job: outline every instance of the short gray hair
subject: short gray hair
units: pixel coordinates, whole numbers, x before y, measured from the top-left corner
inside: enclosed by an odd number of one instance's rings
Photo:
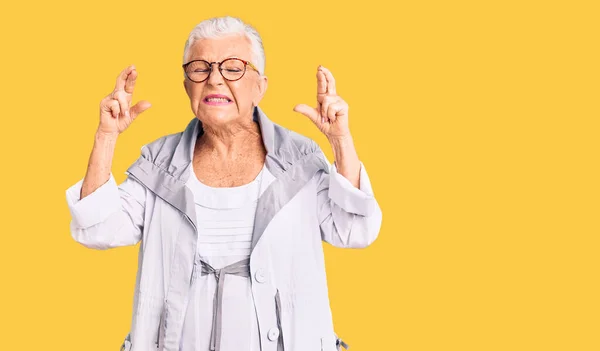
[[[244,35],[250,40],[252,51],[252,62],[259,71],[261,75],[264,75],[265,69],[265,55],[261,37],[255,28],[238,18],[229,16],[210,18],[197,24],[190,33],[185,45],[183,59],[183,64],[185,64],[188,58],[190,48],[195,41],[208,38],[215,39],[237,34]]]

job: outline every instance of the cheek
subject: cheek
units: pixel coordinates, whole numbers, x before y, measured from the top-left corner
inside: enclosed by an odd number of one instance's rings
[[[232,88],[232,92],[239,106],[250,106],[254,97],[256,93],[251,84],[246,83],[244,84],[239,84]]]
[[[201,84],[196,84],[190,88],[190,100],[195,103],[200,102],[202,96],[203,88],[199,85]]]

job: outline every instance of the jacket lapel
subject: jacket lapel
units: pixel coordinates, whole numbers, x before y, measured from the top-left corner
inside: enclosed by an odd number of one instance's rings
[[[274,217],[312,178],[319,170],[324,169],[328,171],[328,167],[324,159],[315,154],[309,154],[298,160],[290,167],[281,173],[276,178],[263,193],[259,199],[257,205],[257,214],[255,218],[251,247],[251,255],[261,239],[265,230]]]

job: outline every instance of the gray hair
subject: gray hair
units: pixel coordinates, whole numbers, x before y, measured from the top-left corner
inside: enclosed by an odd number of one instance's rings
[[[208,38],[215,39],[237,34],[244,35],[250,40],[252,51],[252,62],[259,71],[261,75],[264,75],[265,69],[265,55],[261,37],[254,27],[245,23],[239,18],[228,16],[211,18],[203,21],[196,25],[190,33],[185,45],[183,59],[183,65],[187,62],[190,48],[195,41]]]

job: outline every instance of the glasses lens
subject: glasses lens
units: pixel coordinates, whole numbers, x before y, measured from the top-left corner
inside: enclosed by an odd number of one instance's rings
[[[235,59],[228,59],[223,62],[221,67],[222,73],[225,78],[229,80],[235,80],[240,79],[243,75],[245,71],[245,64],[241,60]]]
[[[208,76],[210,72],[210,66],[206,62],[200,61],[194,61],[189,64],[186,69],[186,73],[189,78],[193,81],[201,81],[205,80]]]

